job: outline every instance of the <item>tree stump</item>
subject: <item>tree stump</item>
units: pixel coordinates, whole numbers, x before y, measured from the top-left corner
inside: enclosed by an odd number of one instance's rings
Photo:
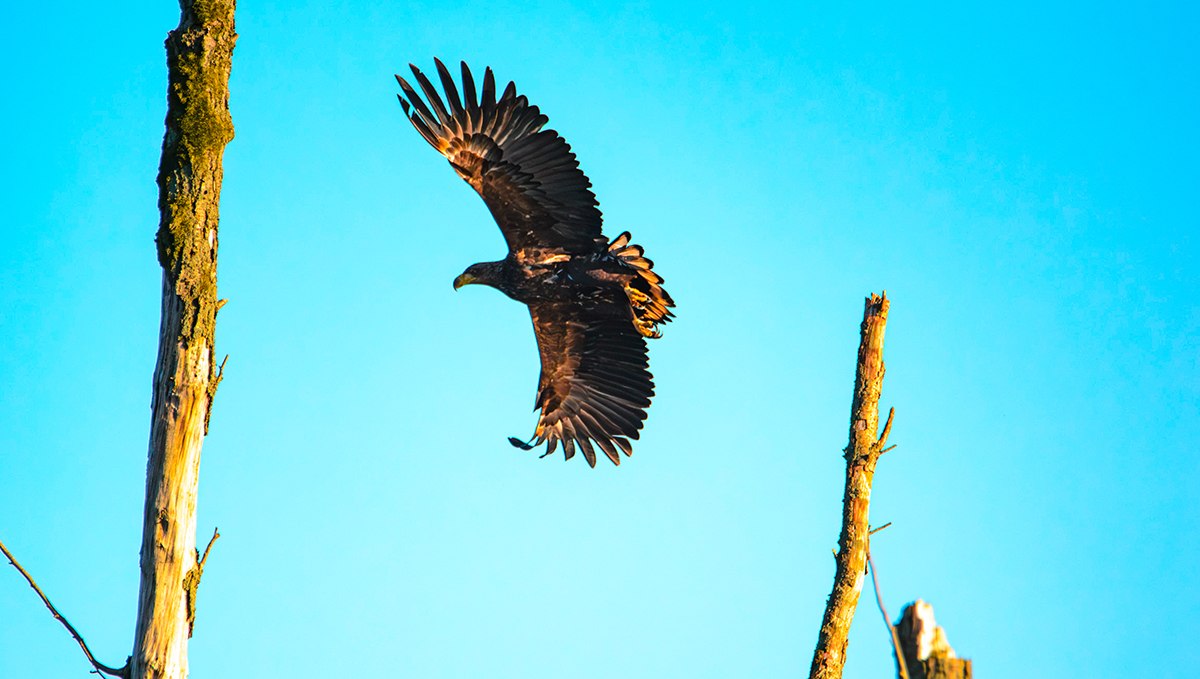
[[[936,624],[932,606],[921,600],[917,600],[904,608],[896,627],[909,679],[972,679],[972,664],[970,660],[958,658],[953,648],[949,645],[943,628]]]

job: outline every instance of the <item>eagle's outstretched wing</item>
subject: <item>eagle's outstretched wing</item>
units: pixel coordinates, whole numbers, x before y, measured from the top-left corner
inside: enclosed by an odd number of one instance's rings
[[[654,389],[648,366],[646,342],[631,322],[628,304],[595,300],[590,304],[568,303],[539,303],[530,305],[542,365],[536,404],[542,410],[534,436],[536,444],[547,442],[547,456],[561,442],[568,460],[579,447],[591,467],[597,462],[593,442],[616,464],[620,463],[619,450],[630,456],[633,448],[628,439],[638,438]]]
[[[567,143],[554,130],[542,129],[549,119],[519,94],[511,81],[497,101],[494,76],[490,68],[485,71],[482,88],[477,97],[475,82],[465,62],[461,64],[463,85],[462,96],[443,63],[434,59],[446,97],[445,103],[429,79],[415,66],[409,65],[427,103],[403,77],[396,77],[404,93],[399,99],[410,120],[420,133],[484,199],[504,235],[510,251],[515,252],[525,247],[556,248],[569,253],[594,252],[601,233],[602,217],[588,180]]]

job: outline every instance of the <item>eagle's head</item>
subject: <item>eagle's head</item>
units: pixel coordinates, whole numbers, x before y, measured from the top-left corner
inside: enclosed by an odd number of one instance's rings
[[[504,262],[487,262],[472,264],[464,272],[454,279],[453,286],[455,290],[470,284],[481,284],[499,288],[502,278],[501,268]]]

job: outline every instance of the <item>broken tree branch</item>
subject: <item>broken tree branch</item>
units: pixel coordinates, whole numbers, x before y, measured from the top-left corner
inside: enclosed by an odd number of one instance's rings
[[[214,528],[214,532],[202,556],[197,550],[197,562],[195,567],[189,571],[184,580],[184,587],[187,597],[187,611],[188,637],[191,638],[194,626],[198,589],[206,562],[213,544],[220,536],[218,529]]]
[[[188,673],[189,599],[188,579],[197,565],[196,516],[200,459],[215,387],[221,377],[214,355],[217,291],[217,257],[220,196],[223,178],[223,150],[235,133],[229,111],[229,79],[236,36],[234,21],[235,0],[180,0],[180,23],[166,39],[168,75],[166,126],[158,177],[160,219],[156,241],[162,276],[161,324],[154,377],[140,564],[141,572],[137,620],[131,665],[131,679],[186,679]]]
[[[201,570],[203,569],[208,557],[213,544],[220,537],[219,530],[220,529],[214,528],[214,533],[206,547],[202,557],[199,560],[198,565]]]
[[[882,433],[879,437],[877,445],[881,450],[884,449],[892,427],[895,413],[894,407],[889,409],[889,413]]]
[[[890,414],[882,435],[876,436],[879,426],[878,404],[884,375],[883,344],[890,301],[884,295],[871,294],[865,301],[850,422],[849,443],[844,453],[847,465],[843,502],[843,516],[833,589],[827,603],[810,672],[810,679],[839,679],[843,672],[850,628],[865,576],[869,528],[869,506],[872,478],[890,429],[894,412]]]
[[[895,627],[908,675],[912,679],[971,679],[973,671],[971,660],[959,658],[948,642],[944,629],[936,623],[932,606],[919,599],[904,608]]]
[[[229,357],[228,353],[219,365],[215,376],[210,382],[207,389],[208,405],[205,415],[204,426],[204,435],[207,436],[209,429],[209,423],[216,392],[224,376],[224,370]],[[215,319],[215,310],[214,312],[214,321]],[[218,310],[220,305],[218,304]]]
[[[0,550],[34,590],[52,614],[67,630],[79,645],[88,660],[95,669],[95,673],[101,673],[116,677],[129,677],[128,662],[120,669],[110,667],[96,660],[83,638],[73,626],[55,607],[30,575],[15,558],[1,540],[0,543]]]

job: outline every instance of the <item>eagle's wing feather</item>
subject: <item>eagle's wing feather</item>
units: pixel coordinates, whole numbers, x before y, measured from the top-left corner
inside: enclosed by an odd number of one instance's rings
[[[458,174],[480,194],[494,216],[512,253],[526,247],[555,248],[572,253],[595,252],[603,220],[590,184],[568,144],[554,130],[542,129],[548,119],[509,83],[497,101],[494,77],[490,68],[485,71],[481,93],[477,99],[474,80],[466,64],[462,63],[462,97],[444,64],[435,59],[439,78],[447,97],[444,101],[428,78],[417,67],[409,65],[424,98],[402,77],[396,76],[404,94],[399,98],[411,122],[421,135],[450,162]]]
[[[615,465],[620,463],[619,453],[632,454],[630,439],[637,439],[655,388],[648,367],[646,340],[633,327],[628,306],[612,301],[592,300],[586,304],[560,302],[531,304],[530,308],[542,365],[536,402],[541,414],[534,436],[538,443],[548,442],[547,455],[561,442],[568,460],[578,446],[592,467],[596,461],[594,445],[599,447]]]

